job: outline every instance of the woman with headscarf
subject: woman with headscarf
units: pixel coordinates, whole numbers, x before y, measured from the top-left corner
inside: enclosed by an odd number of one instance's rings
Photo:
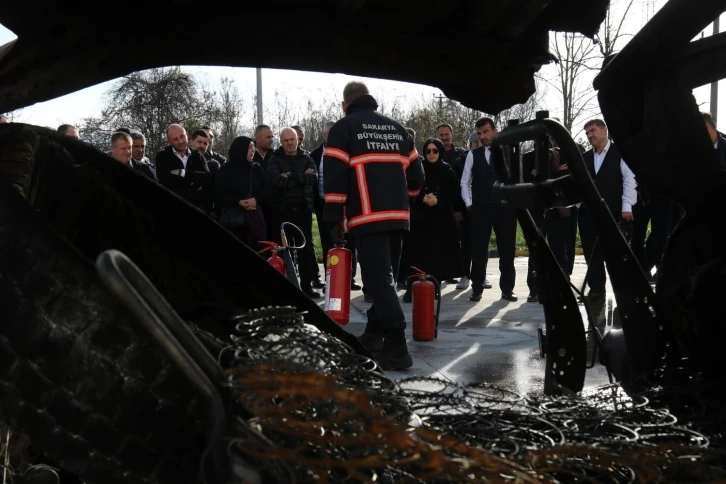
[[[424,141],[422,153],[424,157],[425,183],[418,196],[411,204],[410,244],[409,249],[411,265],[433,276],[440,281],[465,275],[462,265],[455,213],[460,191],[457,176],[450,165],[442,160],[445,147],[440,140],[432,138]],[[404,302],[412,302],[411,285],[415,279],[409,279],[408,287],[403,299]]]
[[[261,206],[268,198],[269,188],[267,175],[265,171],[258,163],[253,161],[256,150],[252,138],[241,136],[235,139],[229,149],[229,160],[219,170],[216,175],[214,189],[216,206],[220,212],[220,223],[228,229],[243,242],[255,250],[259,249],[259,241],[266,239],[266,229]]]

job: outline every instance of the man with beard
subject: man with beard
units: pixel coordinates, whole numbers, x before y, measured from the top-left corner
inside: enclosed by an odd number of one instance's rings
[[[190,150],[185,130],[180,124],[172,124],[166,130],[168,146],[157,154],[156,158],[157,174],[161,184],[200,209],[204,209],[203,187],[210,182],[210,174],[206,160],[199,150]],[[206,138],[206,133],[201,132]]]
[[[202,187],[204,206],[207,213],[214,219],[218,219],[219,215],[219,211],[215,207],[215,200],[213,187],[214,185],[214,179],[221,166],[217,159],[212,159],[209,155],[212,145],[212,141],[208,131],[203,128],[201,128],[192,132],[191,139],[191,149],[199,153],[207,162],[207,166],[210,173],[209,179]]]
[[[208,139],[209,145],[207,150],[204,155],[208,162],[208,166],[213,160],[215,166],[217,169],[225,164],[227,160],[224,156],[217,152],[213,151],[214,140],[215,136],[212,130],[209,126],[202,126],[200,129],[206,133]],[[211,167],[210,165],[210,171],[213,171]]]
[[[206,131],[200,129],[193,132],[191,136],[191,149],[196,151],[204,156],[208,152],[210,144],[210,140],[208,136]],[[209,164],[209,160],[207,163]]]
[[[501,299],[514,302],[519,299],[513,291],[515,285],[516,273],[514,264],[517,222],[515,213],[512,208],[495,203],[493,186],[497,179],[491,161],[492,152],[491,143],[493,137],[498,131],[492,118],[484,117],[477,120],[475,126],[482,146],[470,151],[466,159],[461,181],[461,194],[469,213],[469,221],[471,256],[471,277],[472,290],[469,300],[475,302],[481,301],[483,289],[492,287],[486,279],[486,272],[489,256],[489,246],[493,230],[495,234],[499,258]]]

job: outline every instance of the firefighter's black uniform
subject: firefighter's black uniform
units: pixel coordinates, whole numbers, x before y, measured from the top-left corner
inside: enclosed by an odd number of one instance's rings
[[[394,276],[397,272],[400,259],[402,234],[409,229],[409,196],[416,196],[423,185],[424,172],[412,139],[398,122],[377,112],[377,102],[369,95],[363,95],[348,105],[345,117],[337,122],[330,130],[324,156],[325,221],[335,229],[345,218],[351,236],[355,238],[362,275],[367,290],[374,300],[362,340],[374,354],[378,354],[378,363],[385,369],[403,369],[412,366],[412,361],[407,349],[404,330],[406,322],[396,291]]]

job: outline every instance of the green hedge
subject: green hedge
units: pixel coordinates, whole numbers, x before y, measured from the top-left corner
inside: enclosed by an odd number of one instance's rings
[[[322,249],[318,227],[315,215],[313,215],[313,225],[312,229],[313,235],[313,241],[316,253],[319,261],[322,261]],[[520,226],[517,224],[516,245],[516,250],[526,250],[527,246]],[[496,236],[492,231],[492,235],[490,243],[490,249],[496,249]],[[576,238],[576,247],[581,249],[581,244],[579,235],[579,231]]]

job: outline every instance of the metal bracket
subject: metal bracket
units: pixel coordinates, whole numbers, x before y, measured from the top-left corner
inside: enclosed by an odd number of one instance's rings
[[[565,275],[548,246],[542,233],[528,210],[517,209],[515,212],[535,265],[537,276],[539,300],[544,309],[546,333],[540,333],[540,352],[546,354],[544,394],[556,394],[561,392],[561,386],[575,392],[583,390],[586,370],[586,341],[583,321],[575,296]],[[501,184],[508,182],[509,174],[502,150],[492,148],[492,164]],[[528,134],[527,124],[512,126],[501,133],[522,132]],[[491,145],[496,148],[505,144],[497,141],[498,134]],[[510,138],[511,142],[506,144],[518,144],[521,140]],[[509,185],[515,190],[519,185]]]
[[[664,325],[662,316],[655,310],[653,290],[595,185],[585,165],[579,149],[563,125],[552,119],[537,119],[498,133],[493,139],[492,146],[498,147],[541,137],[546,134],[551,135],[557,142],[566,158],[572,178],[577,185],[599,231],[600,244],[614,290],[616,299],[622,313],[622,325],[626,339],[630,362],[634,377],[642,375],[662,366],[665,361],[666,351],[675,351],[676,344],[672,344],[672,335]],[[527,242],[535,256],[535,266],[540,263],[547,272],[549,264],[547,260],[551,255],[550,251],[537,250],[537,243],[545,244],[535,229],[534,222],[518,217],[526,238],[532,237],[534,244]],[[503,163],[496,154],[501,150],[491,150],[500,181],[506,182],[506,175]],[[562,285],[560,279],[564,274],[550,271],[550,287],[558,290]],[[565,319],[565,324],[575,332],[575,319]],[[578,314],[579,323],[577,331],[583,330],[582,319]],[[554,344],[549,343],[547,351],[553,351]],[[551,324],[549,318],[546,311],[547,324]],[[559,321],[560,328],[564,321]]]

